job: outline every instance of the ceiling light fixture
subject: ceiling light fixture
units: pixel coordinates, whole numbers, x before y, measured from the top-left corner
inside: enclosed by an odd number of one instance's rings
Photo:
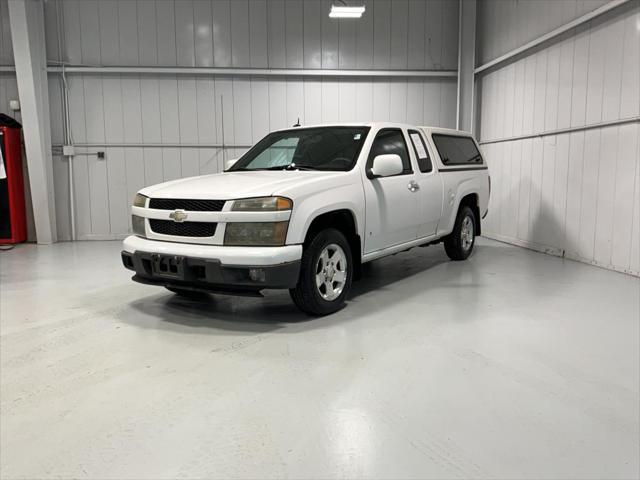
[[[336,5],[332,4],[331,9],[329,13],[329,18],[361,18],[363,13],[365,12],[365,6],[348,6],[345,4],[344,6]]]

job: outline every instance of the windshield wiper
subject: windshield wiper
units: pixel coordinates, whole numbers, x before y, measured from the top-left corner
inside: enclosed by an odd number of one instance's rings
[[[267,167],[257,168],[247,168],[243,167],[234,169],[229,171],[235,172],[236,171],[256,171],[277,170],[283,170],[287,169],[288,165],[282,165],[278,166]]]
[[[243,167],[234,169],[229,171],[266,171],[289,170],[324,170],[312,165],[306,165],[304,164],[300,165],[293,163],[292,164],[267,167],[259,168],[247,168]]]
[[[310,170],[308,171],[315,170],[324,170],[313,165],[299,164],[291,163],[293,164],[289,164],[286,168],[288,170]]]

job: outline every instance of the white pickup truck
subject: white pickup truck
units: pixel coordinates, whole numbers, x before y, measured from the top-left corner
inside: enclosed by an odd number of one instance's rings
[[[325,315],[342,308],[353,281],[359,277],[363,263],[415,247],[442,242],[450,259],[465,260],[471,253],[487,209],[490,190],[488,169],[474,139],[467,132],[392,123],[372,123],[295,127],[270,133],[236,161],[231,161],[223,173],[176,180],[142,189],[135,197],[132,212],[133,235],[125,239],[122,260],[125,267],[136,272],[132,280],[165,287],[176,294],[191,296],[213,293],[260,296],[263,289],[288,289],[295,304],[308,314]]]

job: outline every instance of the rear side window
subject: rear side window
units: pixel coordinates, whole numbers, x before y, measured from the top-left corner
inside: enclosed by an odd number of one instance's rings
[[[428,153],[425,142],[421,134],[414,130],[409,130],[409,135],[411,139],[414,149],[418,163],[419,168],[422,173],[427,173],[432,171],[432,164],[430,159]]]
[[[444,165],[448,166],[471,165],[483,165],[482,157],[476,146],[472,138],[459,136],[438,134],[433,134],[432,138]]]
[[[376,156],[386,154],[398,154],[402,160],[403,168],[402,174],[407,174],[412,173],[412,170],[407,148],[402,131],[398,129],[384,129],[379,131],[372,145],[368,160],[368,168],[371,168],[373,160]]]

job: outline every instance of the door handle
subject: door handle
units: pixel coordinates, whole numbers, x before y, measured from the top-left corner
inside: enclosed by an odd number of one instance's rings
[[[420,188],[419,184],[417,182],[413,181],[411,181],[407,186],[407,187],[411,192],[415,192],[419,190]]]

